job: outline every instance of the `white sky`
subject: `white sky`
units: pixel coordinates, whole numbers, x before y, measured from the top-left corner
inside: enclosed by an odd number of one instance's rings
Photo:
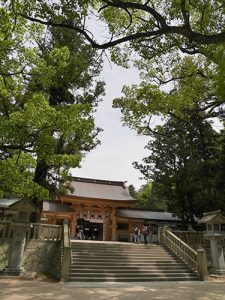
[[[121,90],[123,85],[139,84],[139,77],[138,70],[133,68],[125,69],[112,63],[111,64],[106,60],[104,64],[104,68],[102,74],[102,78],[106,83],[105,91],[106,95],[100,104],[96,116],[96,125],[101,127],[104,131],[98,135],[102,143],[97,148],[88,153],[86,157],[81,164],[83,166],[79,169],[73,169],[72,174],[73,176],[120,181],[127,181],[127,186],[133,184],[137,190],[141,185],[147,182],[138,178],[143,175],[131,165],[135,161],[140,161],[149,154],[144,148],[148,141],[147,137],[137,135],[136,132],[122,126],[120,110],[112,108],[112,100],[117,97],[121,96]],[[99,21],[90,19],[88,20],[89,28],[98,38],[98,42],[104,42],[107,36],[108,31],[104,24]],[[216,123],[217,130],[221,129],[220,123]]]
[[[148,138],[143,136],[138,136],[135,131],[134,131],[122,126],[120,110],[112,108],[112,100],[116,97],[121,96],[121,89],[124,84],[128,85],[138,83],[139,81],[138,71],[134,68],[128,69],[124,69],[115,65],[115,64],[110,65],[109,62],[105,61],[104,68],[102,75],[102,79],[106,82],[106,95],[100,104],[96,116],[96,125],[100,127],[104,130],[99,136],[101,143],[97,148],[88,153],[82,164],[81,169],[73,169],[72,174],[73,176],[120,181],[127,181],[127,186],[131,184],[138,188],[146,182],[138,178],[142,176],[139,171],[133,168],[132,163],[134,161],[140,161],[148,154],[144,147],[147,144]]]

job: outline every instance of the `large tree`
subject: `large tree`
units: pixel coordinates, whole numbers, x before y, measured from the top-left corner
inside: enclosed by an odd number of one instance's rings
[[[101,69],[101,62],[96,53],[78,33],[71,38],[67,30],[54,29],[45,30],[43,26],[33,24],[27,21],[12,10],[1,7],[1,39],[0,43],[1,51],[0,89],[1,95],[0,115],[1,119],[0,130],[1,135],[0,146],[1,159],[0,164],[0,186],[1,194],[6,196],[13,195],[27,196],[37,199],[42,199],[48,195],[56,196],[60,188],[60,184],[66,180],[70,168],[79,166],[84,154],[92,149],[99,143],[97,136],[99,129],[95,127],[93,113],[98,105],[99,97],[104,92],[103,83],[96,80]]]
[[[220,157],[223,152],[220,146],[220,134],[216,132],[208,121],[204,120],[198,115],[192,115],[189,122],[172,117],[163,125],[159,126],[155,132],[155,136],[150,140],[146,148],[150,151],[150,155],[143,159],[143,163],[136,163],[135,166],[141,171],[145,178],[152,181],[152,189],[149,197],[153,191],[160,199],[165,199],[169,210],[174,211],[182,217],[184,223],[191,221],[194,225],[194,216],[201,216],[203,212],[220,208],[225,210],[224,200],[225,186],[223,182],[224,177],[221,171],[223,164]]]
[[[201,51],[201,46],[225,43],[224,24],[223,20],[225,7],[223,0],[215,0],[197,1],[181,0],[161,1],[157,0],[151,1],[141,1],[103,0],[73,1],[73,3],[63,0],[56,3],[47,1],[22,1],[23,6],[20,12],[23,16],[37,22],[52,26],[59,27],[69,28],[75,32],[81,33],[95,48],[105,49],[128,41],[141,44],[139,47],[159,45],[163,40],[163,45],[180,47],[184,51]],[[88,16],[94,18],[94,14],[107,24],[109,33],[108,41],[101,44],[96,41],[89,31],[85,21]],[[7,1],[14,3],[16,1]],[[79,21],[76,17],[79,16]]]
[[[191,1],[187,0],[177,0],[163,1],[155,0],[151,1],[97,0],[77,0],[72,2],[64,0],[58,1],[56,3],[45,0],[39,1],[29,1],[26,0],[17,2],[13,1],[14,5],[10,9],[16,9],[18,14],[31,21],[53,27],[68,28],[72,36],[78,33],[84,37],[93,48],[100,49],[110,49],[112,60],[124,66],[128,66],[128,62],[134,62],[141,69],[146,68],[150,70],[160,69],[162,80],[166,81],[170,80],[163,75],[179,61],[183,54],[190,55],[198,55],[206,57],[206,61],[213,63],[217,76],[215,83],[217,87],[217,92],[224,95],[225,86],[224,81],[225,65],[224,60],[225,50],[224,46],[225,42],[224,23],[225,6],[224,1],[220,0]],[[105,24],[104,34],[104,38],[99,34],[99,30],[93,29],[99,25],[101,29]]]
[[[149,182],[146,184],[142,185],[140,189],[136,192],[136,196],[137,202],[138,207],[141,207],[151,209],[167,210],[168,209],[167,204],[167,198],[163,197],[163,195],[158,195],[153,188],[154,187],[153,182]],[[140,166],[136,167],[139,168],[139,167]],[[149,176],[148,179],[149,181]]]
[[[166,122],[169,117],[179,118],[186,122],[190,121],[192,113],[199,115],[202,121],[212,118],[224,119],[223,107],[225,94],[224,73],[225,69],[224,50],[225,35],[224,30],[224,2],[215,0],[197,1],[180,0],[172,1],[144,1],[96,0],[88,1],[82,0],[72,1],[62,0],[55,3],[45,0],[37,1],[33,0],[13,1],[5,1],[6,8],[12,13],[36,24],[41,24],[51,28],[61,28],[68,29],[69,36],[77,36],[85,38],[92,47],[98,49],[110,49],[112,59],[118,63],[127,66],[128,61],[135,61],[135,65],[142,71],[141,75],[143,80],[140,86],[124,87],[124,97],[115,100],[114,105],[122,110],[124,123],[130,127],[136,129],[140,134],[154,135],[158,128],[152,126],[152,116],[158,115]],[[105,39],[98,42],[99,35],[93,29],[93,23],[98,21],[106,26]],[[196,55],[194,59],[187,58],[189,54]]]
[[[123,87],[124,96],[115,100],[114,106],[120,108],[123,115],[123,121],[126,125],[135,130],[140,134],[148,135],[150,140],[146,148],[149,149],[149,157],[145,158],[143,163],[136,164],[147,180],[152,180],[152,189],[159,199],[166,199],[169,209],[181,214],[183,221],[194,220],[194,215],[200,216],[203,211],[220,208],[225,209],[223,201],[225,192],[224,185],[224,176],[221,171],[223,167],[223,146],[224,132],[218,133],[211,126],[218,125],[223,126],[224,114],[223,106],[224,98],[217,88],[216,82],[218,77],[215,66],[203,58],[196,58],[184,57],[165,73],[161,74],[162,66],[154,70],[147,70],[147,64],[143,64],[143,69],[146,68],[143,81],[139,86]]]

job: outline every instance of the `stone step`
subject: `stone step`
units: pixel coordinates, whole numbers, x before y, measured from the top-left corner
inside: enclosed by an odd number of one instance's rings
[[[100,276],[104,277],[105,276],[110,277],[114,276],[119,277],[137,277],[137,272],[128,272],[120,270],[122,271],[120,272],[109,272],[111,271],[105,272],[101,272],[103,273],[98,272],[94,272],[94,271],[89,273],[77,272],[79,271],[70,273],[74,277],[78,276],[79,277],[95,276]],[[142,277],[146,276],[150,277],[159,276],[163,275],[169,277],[173,277],[175,274],[176,276],[182,274],[182,276],[187,276],[194,275],[190,272],[182,272],[184,271],[178,272],[162,272],[159,270],[155,270],[157,271],[148,271],[144,272],[142,271],[138,272],[138,276],[142,276]]]
[[[163,250],[168,251],[168,249],[158,245],[151,244],[143,245],[145,244],[140,244],[132,245],[124,247],[113,245],[111,247],[102,245],[100,246],[94,244],[92,245],[87,245],[83,244],[85,245],[70,245],[72,249],[85,249],[89,250],[93,249],[100,250],[110,250],[117,249],[122,251],[125,250],[129,250],[134,251],[150,249],[155,250]]]
[[[144,261],[137,263],[136,261],[126,262],[121,262],[121,263],[117,261],[117,262],[110,261],[98,262],[98,263],[90,261],[91,262],[80,262],[79,261],[71,263],[71,268],[75,268],[79,266],[81,268],[89,267],[92,268],[96,268],[100,269],[99,265],[100,266],[103,268],[109,268],[113,267],[122,268],[130,267],[137,268],[148,267],[146,268],[158,267],[162,269],[164,268],[165,269],[169,267],[171,267],[189,268],[181,262],[180,264],[180,262],[172,264],[171,263],[169,264],[168,262],[163,264],[153,264],[155,263],[149,264],[148,262]]]
[[[142,269],[134,269],[132,270],[128,268],[120,269],[117,270],[109,268],[105,269],[106,268],[96,270],[96,269],[82,269],[76,268],[78,269],[70,269],[69,274],[71,275],[84,274],[84,276],[94,275],[99,274],[107,274],[119,275],[124,274],[128,276],[131,275],[137,275],[137,271],[140,277],[141,274],[153,274],[157,273],[168,274],[193,274],[189,271],[191,270],[183,269],[176,269],[178,268],[164,270],[156,268]]]
[[[142,265],[121,265],[117,266],[113,265],[104,265],[100,266],[87,264],[86,265],[78,264],[80,265],[74,264],[76,265],[71,265],[70,268],[71,271],[82,270],[86,271],[91,270],[96,270],[96,272],[101,271],[107,270],[118,271],[124,270],[124,269],[132,271],[147,270],[155,270],[153,269],[169,271],[176,270],[181,270],[188,269],[186,266],[182,265],[176,265],[178,264],[170,265],[159,265],[155,264],[149,265],[144,264]]]
[[[98,248],[108,249],[112,248],[123,249],[129,249],[140,248],[144,249],[150,246],[156,248],[161,248],[161,246],[156,244],[150,243],[149,242],[146,246],[144,243],[137,244],[131,243],[126,243],[122,244],[118,243],[110,244],[112,243],[106,243],[84,242],[73,242],[75,243],[71,243],[71,247],[74,248],[82,247],[83,248],[91,248],[93,247],[97,249]]]
[[[148,259],[155,258],[153,259],[162,258],[173,258],[177,257],[175,255],[163,254],[144,254],[140,255],[136,254],[119,254],[115,253],[111,254],[105,254],[99,255],[94,253],[88,254],[89,253],[84,254],[78,253],[72,253],[71,256],[76,259],[83,259],[90,258],[103,259],[107,258],[118,259],[137,259],[139,260],[144,259]]]
[[[93,257],[76,257],[72,256],[72,262],[76,262],[85,261],[89,262],[92,261],[101,262],[112,261],[116,263],[116,262],[120,262],[122,260],[127,263],[135,261],[139,262],[144,261],[142,262],[155,261],[174,261],[174,262],[178,261],[178,259],[174,257],[133,257],[133,258],[128,256],[128,257],[107,257],[108,256],[102,257],[97,257],[99,256]]]
[[[120,249],[128,249],[126,250],[133,249],[146,249],[151,247],[153,249],[161,249],[163,248],[158,245],[154,244],[146,244],[148,245],[142,244],[128,244],[127,246],[123,246],[114,244],[109,246],[110,245],[105,244],[101,244],[99,245],[94,243],[90,245],[86,244],[80,244],[74,243],[76,244],[71,244],[71,248],[74,249],[82,248],[83,249]]]
[[[146,267],[144,268],[151,268],[155,267],[168,269],[179,268],[183,269],[187,266],[181,262],[175,263],[176,262],[157,263],[156,262],[140,263],[135,262],[131,264],[131,263],[128,264],[123,262],[110,264],[111,263],[106,264],[102,264],[90,262],[76,262],[78,263],[71,264],[70,268],[72,269],[75,268],[75,269],[80,268],[91,268],[100,269],[104,267],[105,268],[117,268],[119,269],[127,267],[128,268],[134,268],[134,269]]]
[[[162,246],[158,245],[153,245],[133,244],[129,243],[125,244],[121,243],[97,243],[89,242],[74,242],[72,245],[72,260],[69,272],[69,281],[104,282],[121,282],[130,281],[134,282],[147,281],[169,281],[198,280],[197,276],[187,267],[173,254]]]
[[[143,255],[148,253],[157,254],[170,254],[171,252],[163,250],[161,250],[149,249],[144,251],[142,250],[137,251],[135,250],[128,250],[130,251],[120,250],[120,251],[112,249],[108,250],[102,250],[90,249],[92,250],[84,249],[72,249],[71,253],[78,253],[85,254],[85,253],[89,254],[94,253],[98,253],[99,255],[104,254],[134,254]]]
[[[169,277],[164,275],[158,276],[151,276],[153,277],[148,276],[144,276],[126,277],[103,277],[99,276],[93,277],[71,277],[69,278],[69,282],[152,282],[171,281],[195,281],[199,279],[195,276],[181,276],[180,273],[177,277],[174,273],[174,276]]]

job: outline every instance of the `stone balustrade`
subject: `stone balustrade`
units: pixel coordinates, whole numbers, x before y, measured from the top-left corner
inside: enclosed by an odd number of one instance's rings
[[[62,232],[61,225],[54,225],[46,224],[32,223],[31,225],[31,229],[29,234],[28,239],[42,240],[53,241],[60,241],[61,239]]]
[[[200,247],[206,246],[207,247],[209,246],[209,242],[203,237],[204,232],[200,231],[173,231],[174,234],[187,244],[195,249],[197,249]]]
[[[61,246],[62,230],[62,226],[58,225],[31,223],[33,224],[28,224],[26,231],[26,239],[22,261],[21,267],[27,272],[47,272],[56,278],[60,278],[61,258]],[[9,254],[9,250],[13,242],[13,236],[16,225],[9,222],[0,222],[0,271],[6,268],[8,264]]]
[[[204,249],[198,249],[197,251],[195,250],[176,235],[170,231],[169,227],[165,226],[164,228],[159,228],[158,236],[159,238],[159,243],[163,244],[167,247],[174,253],[186,264],[194,271],[198,273],[200,281],[201,280],[207,280],[208,274],[207,265],[206,254]]]

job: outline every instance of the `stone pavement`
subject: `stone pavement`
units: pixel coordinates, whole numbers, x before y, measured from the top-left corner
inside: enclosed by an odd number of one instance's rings
[[[117,300],[121,299],[128,300],[149,300],[156,299],[160,300],[164,299],[169,300],[225,300],[225,282],[175,282],[139,283],[87,283],[80,284],[68,283],[68,284],[52,282],[41,282],[37,280],[32,281],[18,280],[0,279],[0,299],[3,300],[87,300],[106,300],[104,299]]]

